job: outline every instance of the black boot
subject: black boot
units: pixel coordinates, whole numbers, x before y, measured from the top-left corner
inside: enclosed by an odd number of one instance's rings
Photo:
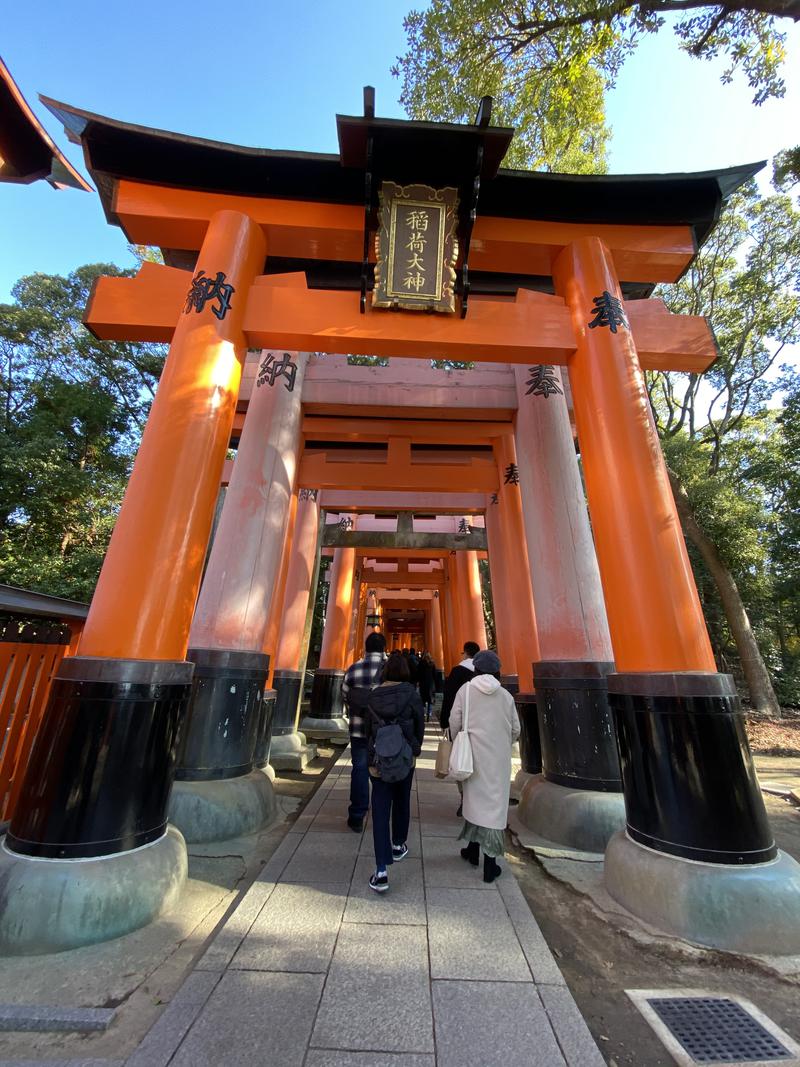
[[[494,858],[484,854],[483,881],[486,883],[491,883],[503,873],[501,868]]]
[[[461,849],[461,856],[471,864],[477,867],[479,863],[479,844],[476,840],[468,844],[467,847]]]

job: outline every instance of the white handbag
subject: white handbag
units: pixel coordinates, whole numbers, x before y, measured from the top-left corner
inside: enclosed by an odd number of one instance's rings
[[[463,781],[469,778],[473,772],[473,756],[468,731],[469,699],[470,685],[466,684],[466,689],[464,715],[462,729],[457,733],[453,742],[449,766],[449,777],[456,781]]]

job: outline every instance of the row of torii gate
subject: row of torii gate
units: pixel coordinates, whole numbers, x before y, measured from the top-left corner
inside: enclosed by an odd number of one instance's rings
[[[717,671],[647,396],[643,371],[660,368],[702,374],[716,355],[706,320],[669,314],[651,290],[682,275],[715,223],[725,199],[760,166],[684,175],[627,176],[538,174],[500,168],[514,131],[492,126],[487,97],[473,126],[378,119],[367,91],[363,116],[338,116],[338,155],[250,149],[129,125],[53,101],[45,101],[83,151],[107,215],[131,241],[162,248],[165,264],[145,263],[136,277],[99,280],[85,322],[100,340],[163,341],[171,346],[77,652],[59,668],[0,860],[0,949],[9,952],[48,951],[112,937],[142,925],[176,900],[187,875],[185,834],[219,838],[268,821],[274,809],[268,751],[303,761],[304,733],[326,737],[345,732],[339,694],[343,669],[360,640],[358,569],[369,588],[437,586],[444,666],[452,665],[462,641],[481,637],[476,552],[488,551],[499,653],[521,708],[536,699],[544,770],[525,784],[520,803],[521,819],[551,843],[605,854],[605,886],[622,906],[660,928],[706,945],[752,952],[800,952],[800,866],[777,850],[766,818],[732,678]],[[334,550],[328,617],[309,713],[295,728],[315,569],[322,544]],[[475,518],[473,531],[425,532],[425,516]],[[237,451],[211,549],[209,543],[229,449]],[[389,366],[349,366],[345,353],[389,357]],[[360,529],[388,513],[406,516],[394,531]],[[474,369],[451,373],[430,367],[430,359],[475,362]],[[321,531],[320,513],[353,518],[351,528]],[[420,210],[439,220],[438,242],[426,243]],[[426,315],[414,302],[430,277],[438,281]],[[397,581],[377,585],[389,558],[397,563]],[[411,245],[383,243],[398,224]]]

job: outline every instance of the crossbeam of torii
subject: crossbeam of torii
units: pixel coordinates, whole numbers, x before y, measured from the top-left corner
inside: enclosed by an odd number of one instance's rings
[[[357,296],[353,293],[307,289],[305,274],[259,275],[245,293],[237,293],[235,299],[246,301],[242,330],[248,347],[351,354],[401,356],[414,358],[566,365],[578,345],[569,310],[563,297],[520,289],[514,301],[474,298],[467,319],[447,316],[396,315],[369,308],[361,315]],[[186,309],[191,283],[190,271],[146,262],[134,278],[105,277],[98,279],[84,322],[100,340],[170,342],[177,324]],[[624,309],[643,370],[673,370],[702,373],[717,356],[713,335],[705,317],[671,315],[660,300],[624,301]]]

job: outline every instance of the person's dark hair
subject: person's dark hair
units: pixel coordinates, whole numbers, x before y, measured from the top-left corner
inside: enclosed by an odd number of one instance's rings
[[[401,652],[395,650],[390,655],[384,669],[383,678],[384,681],[406,682],[410,680],[410,673],[408,664],[406,659]]]
[[[379,652],[384,652],[386,645],[386,639],[383,633],[379,632],[373,632],[366,637],[365,646],[366,653]]]
[[[480,651],[480,647],[475,641],[466,641],[463,646],[463,650],[468,658],[472,658]]]

